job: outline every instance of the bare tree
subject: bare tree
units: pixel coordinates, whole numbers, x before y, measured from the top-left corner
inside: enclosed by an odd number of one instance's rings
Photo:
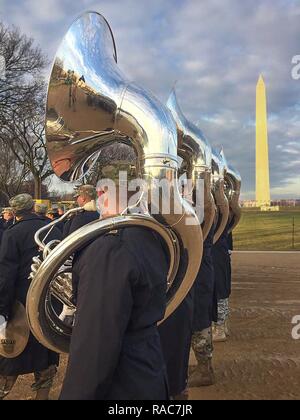
[[[10,149],[15,158],[19,163],[19,165],[31,174],[33,178],[35,187],[34,192],[35,198],[41,198],[42,188],[42,184],[49,176],[53,174],[48,158],[45,144],[44,115],[44,110],[41,105],[44,101],[41,92],[32,104],[11,112],[12,117],[12,121],[7,121],[0,132],[0,138]]]
[[[44,127],[44,117],[45,87],[43,77],[43,71],[47,63],[39,47],[35,47],[32,39],[28,38],[15,28],[9,28],[0,23],[0,56],[4,57],[5,65],[5,78],[0,79],[0,139],[10,150],[22,171],[24,177],[23,181],[26,181],[25,175],[31,174],[35,185],[35,198],[41,198],[42,182],[48,178],[52,173],[48,160],[45,146]]]
[[[29,170],[23,165],[19,161],[6,143],[0,140],[0,147],[1,151],[0,158],[0,188],[1,196],[6,198],[5,199],[6,204],[11,197],[21,193],[24,182],[28,179],[29,175]]]
[[[11,112],[18,108],[26,106],[40,89],[41,82],[43,78],[42,70],[46,67],[47,62],[39,47],[35,47],[32,39],[25,36],[15,27],[9,28],[0,22],[0,55],[4,65],[4,73],[0,79],[0,123],[5,123],[11,116]]]

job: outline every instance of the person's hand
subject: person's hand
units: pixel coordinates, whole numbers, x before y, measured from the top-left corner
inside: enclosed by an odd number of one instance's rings
[[[5,334],[7,325],[7,322],[4,316],[0,315],[0,340],[6,338]]]
[[[74,320],[75,309],[70,308],[64,304],[63,309],[59,317],[59,319],[67,325],[71,327],[73,326]]]

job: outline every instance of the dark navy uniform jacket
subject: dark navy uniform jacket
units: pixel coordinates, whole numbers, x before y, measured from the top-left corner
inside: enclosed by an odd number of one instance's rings
[[[68,223],[63,221],[61,222],[57,222],[56,226],[55,224],[56,229],[57,229],[61,232],[62,236],[65,228],[65,223]],[[56,220],[55,218],[53,221],[55,220],[55,221],[59,220],[59,216]],[[50,222],[52,222],[51,219]]]
[[[1,245],[2,235],[3,235],[5,228],[5,223],[3,219],[0,219],[0,247]]]
[[[229,233],[228,238],[228,247],[230,251],[233,251],[234,247],[233,242],[233,233],[231,233],[233,232]]]
[[[211,327],[213,321],[216,321],[216,306],[214,303],[215,281],[214,268],[212,254],[213,241],[215,230],[215,226],[213,226],[204,242],[203,256],[200,269],[194,284],[194,309],[193,332],[198,332]]]
[[[214,226],[210,232],[204,244],[204,251],[202,265],[195,281],[194,286],[186,298],[178,308],[159,328],[164,354],[167,366],[170,393],[173,397],[180,394],[187,388],[189,359],[190,353],[192,333],[196,331],[201,331],[211,326],[212,321],[216,319],[216,305],[214,305],[214,273],[211,252],[214,233]]]
[[[84,226],[94,221],[99,219],[99,213],[96,211],[87,211],[83,210],[83,211],[69,219],[68,221],[64,223],[63,230],[63,238],[65,238],[71,234],[72,233]]]
[[[33,214],[28,215],[5,231],[3,235],[0,253],[0,314],[9,319],[14,301],[18,300],[25,306],[26,302],[26,298],[30,283],[28,278],[31,271],[32,258],[39,254],[38,248],[34,240],[34,236],[38,229],[46,225],[48,223]],[[54,353],[46,349],[38,343],[31,334],[29,342],[24,352],[18,357],[14,359],[7,359],[0,357],[0,375],[5,375],[12,376],[40,371],[45,369],[54,364],[58,364],[58,356]],[[46,242],[56,239],[61,239],[60,232],[54,229],[48,237]]]
[[[78,253],[75,257],[73,267],[73,280],[77,285],[75,295],[77,306],[76,319],[71,341],[69,362],[60,399],[67,400],[163,400],[168,399],[167,376],[159,336],[157,330],[157,324],[164,316],[166,305],[166,296],[168,265],[167,257],[157,237],[152,231],[138,227],[131,227],[100,237]]]
[[[215,281],[218,301],[229,298],[231,294],[231,260],[229,250],[228,231],[230,227],[231,222],[228,223],[221,236],[218,241],[214,244],[212,252],[213,256],[214,267],[215,273]]]
[[[9,229],[10,227],[14,225],[15,221],[14,217],[13,219],[11,219],[5,223],[5,229]]]
[[[193,315],[193,301],[194,293],[192,289],[186,298],[176,310],[164,323],[159,326],[159,331],[165,360],[167,367],[169,387],[170,396],[174,397],[182,393],[187,388],[189,357],[192,337]]]
[[[12,219],[7,222],[2,219],[0,221],[0,246],[1,244],[2,238],[4,231],[11,227],[14,223],[14,219]]]

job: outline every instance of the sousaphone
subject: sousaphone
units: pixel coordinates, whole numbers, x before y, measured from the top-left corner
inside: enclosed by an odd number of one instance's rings
[[[180,171],[186,174],[188,180],[192,181],[192,191],[190,192],[191,200],[196,209],[197,215],[201,215],[202,222],[203,238],[205,240],[210,231],[215,219],[215,204],[212,192],[211,172],[212,160],[212,150],[209,143],[200,129],[185,117],[178,103],[175,89],[173,89],[168,99],[167,106],[170,110],[176,122],[178,131],[179,143],[178,154],[184,160]],[[199,181],[202,181],[203,195],[201,202],[198,202],[200,189],[201,189]],[[203,208],[196,207],[202,204]]]
[[[99,155],[106,147],[116,144],[126,144],[134,151],[136,158],[136,176],[142,178],[147,186],[149,215],[127,214],[94,222],[76,231],[44,256],[44,261],[35,261],[35,268],[27,302],[27,314],[32,332],[43,345],[57,352],[68,352],[72,329],[60,322],[54,314],[51,296],[55,292],[55,297],[71,307],[67,284],[70,278],[70,270],[65,263],[77,250],[98,237],[112,230],[140,226],[157,232],[165,242],[171,262],[169,268],[166,318],[176,309],[186,296],[193,284],[201,263],[203,248],[203,239],[200,224],[192,207],[181,195],[178,188],[178,147],[177,126],[169,110],[150,93],[136,84],[128,81],[118,67],[116,48],[112,30],[103,16],[93,12],[88,12],[79,17],[70,27],[59,48],[54,62],[49,85],[46,115],[46,135],[48,155],[55,174],[63,181],[78,181],[93,167]],[[171,203],[170,210],[165,211],[162,205],[162,197]],[[170,189],[162,191],[159,183],[167,179]],[[154,196],[161,198],[152,206]]]
[[[213,149],[212,156],[212,189],[217,209],[216,225],[216,229],[214,237],[214,244],[218,241],[226,228],[229,218],[229,204],[228,199],[225,193],[226,162],[223,155],[217,151],[218,150]]]

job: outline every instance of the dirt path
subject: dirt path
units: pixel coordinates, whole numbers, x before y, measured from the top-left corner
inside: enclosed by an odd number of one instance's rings
[[[234,291],[231,302],[232,311],[231,324],[232,335],[228,343],[216,345],[214,362],[218,383],[214,387],[199,389],[190,389],[190,399],[300,399],[300,342],[292,339],[292,318],[300,313],[300,254],[274,254],[236,253],[233,258],[233,287]],[[26,399],[32,397],[29,387],[31,382],[31,378],[25,377],[20,379],[9,399]],[[55,400],[58,396],[66,362],[63,358],[51,397]]]
[[[300,342],[292,339],[292,318],[296,315],[300,315],[300,254],[243,254],[238,253],[233,256],[233,287],[234,291],[231,301],[232,312],[231,323],[232,334],[228,343],[215,345],[215,359],[214,363],[218,382],[216,386],[200,389],[192,389],[189,396],[194,399],[300,399]]]

